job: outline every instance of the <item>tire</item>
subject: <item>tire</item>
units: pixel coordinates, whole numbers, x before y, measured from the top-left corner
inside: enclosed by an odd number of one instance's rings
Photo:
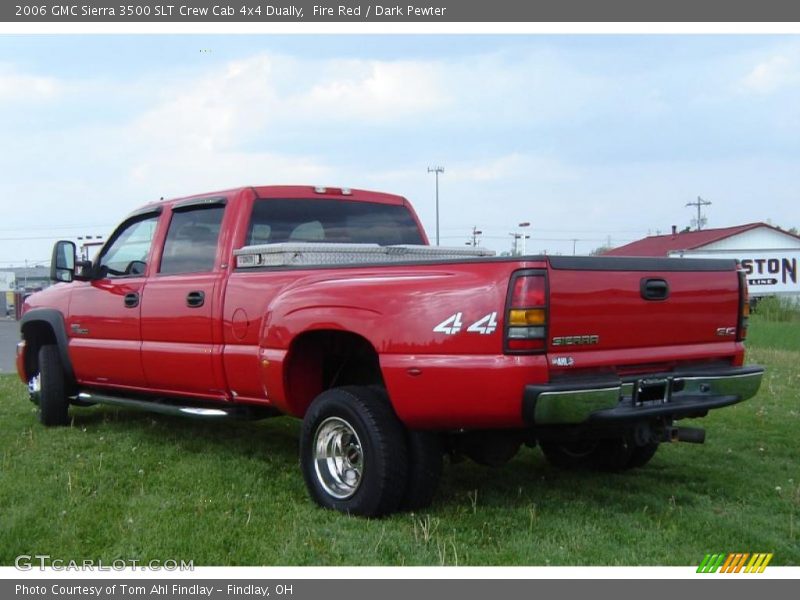
[[[406,432],[388,402],[381,401],[369,388],[349,386],[325,391],[313,401],[304,418],[301,434],[300,459],[303,476],[310,495],[315,502],[323,507],[350,514],[368,517],[379,517],[398,510],[405,491],[408,471]]]
[[[400,509],[406,511],[417,511],[428,507],[432,502],[438,488],[443,468],[443,457],[444,451],[441,436],[435,433],[422,431],[408,431],[407,438],[409,465],[405,492],[400,504]]]
[[[644,446],[637,446],[623,437],[604,440],[590,440],[566,443],[542,442],[540,446],[548,462],[556,467],[575,470],[580,469],[592,469],[613,472],[626,470],[643,466],[652,458],[658,448],[658,443],[651,443]]]
[[[523,437],[515,431],[497,430],[479,430],[462,434],[457,442],[461,451],[474,462],[480,465],[488,467],[499,467],[505,465],[516,456],[523,442]]]
[[[41,347],[38,354],[39,372],[39,418],[41,423],[46,426],[59,426],[68,425],[70,421],[68,413],[69,402],[65,375],[59,350],[56,345],[48,344]]]
[[[540,442],[539,446],[548,462],[553,466],[564,469],[572,470],[592,468],[594,464],[598,450],[598,442],[594,440],[581,441],[564,443],[552,442]]]
[[[633,450],[632,454],[628,463],[627,468],[639,468],[645,466],[653,457],[657,451],[660,445],[658,442],[654,442],[641,446],[636,446]]]
[[[398,508],[402,511],[414,511],[427,508],[432,502],[437,490],[443,469],[444,445],[440,434],[424,431],[406,430],[406,439],[408,454],[408,472],[404,495]],[[388,395],[384,387],[374,385],[369,387],[375,401],[390,404]]]

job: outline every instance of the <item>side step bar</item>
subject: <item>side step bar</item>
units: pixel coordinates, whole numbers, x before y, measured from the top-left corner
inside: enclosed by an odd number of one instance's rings
[[[268,407],[252,407],[239,405],[235,406],[205,406],[181,404],[173,404],[156,400],[139,400],[91,392],[80,392],[76,399],[83,403],[100,404],[115,406],[174,416],[190,417],[206,419],[240,418],[249,419],[260,418],[279,415],[278,411]]]

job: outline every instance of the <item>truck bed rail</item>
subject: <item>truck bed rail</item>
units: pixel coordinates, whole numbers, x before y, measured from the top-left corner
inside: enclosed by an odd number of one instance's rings
[[[234,251],[237,268],[247,268],[277,266],[344,265],[366,263],[389,263],[409,261],[444,260],[494,256],[496,252],[482,248],[440,247],[417,245],[404,245],[382,246],[374,244],[325,243],[286,242],[282,243],[247,246]]]

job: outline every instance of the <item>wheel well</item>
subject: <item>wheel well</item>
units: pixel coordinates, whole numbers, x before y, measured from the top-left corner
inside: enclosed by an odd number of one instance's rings
[[[301,334],[291,344],[286,362],[285,383],[287,402],[295,415],[302,416],[316,396],[327,389],[349,385],[384,385],[377,352],[370,342],[361,336],[350,332],[330,330],[321,330]]]
[[[23,325],[22,330],[22,334],[26,342],[24,362],[25,374],[28,379],[39,370],[38,359],[39,350],[43,345],[52,344],[57,344],[57,340],[54,332],[52,328],[48,323],[41,321],[31,321]]]

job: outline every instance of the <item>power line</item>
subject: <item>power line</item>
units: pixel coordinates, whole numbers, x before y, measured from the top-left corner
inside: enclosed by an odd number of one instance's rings
[[[563,242],[609,242],[609,237],[599,238],[576,238],[572,237],[552,238],[533,236],[525,236],[529,239],[536,241]],[[483,235],[483,239],[504,240],[508,240],[507,236],[497,235]],[[623,239],[611,238],[613,242],[626,243],[633,241],[632,239]],[[464,236],[442,236],[442,239],[462,239]],[[516,234],[520,236],[523,234]]]
[[[48,240],[52,240],[58,238],[59,236],[56,235],[52,236],[41,236],[19,237],[0,237],[0,241],[27,241]]]
[[[16,227],[4,228],[0,228],[0,231],[28,231],[32,232],[58,230],[74,230],[97,229],[109,230],[116,225],[103,224],[98,225],[77,225],[73,226],[69,225],[59,226],[37,227],[32,228],[28,227],[24,228]]]
[[[26,261],[33,264],[37,266],[48,266],[52,259],[49,258],[45,259],[37,259],[39,260],[26,259],[10,261],[0,261],[0,264],[7,264],[11,265],[20,264],[24,264]]]

